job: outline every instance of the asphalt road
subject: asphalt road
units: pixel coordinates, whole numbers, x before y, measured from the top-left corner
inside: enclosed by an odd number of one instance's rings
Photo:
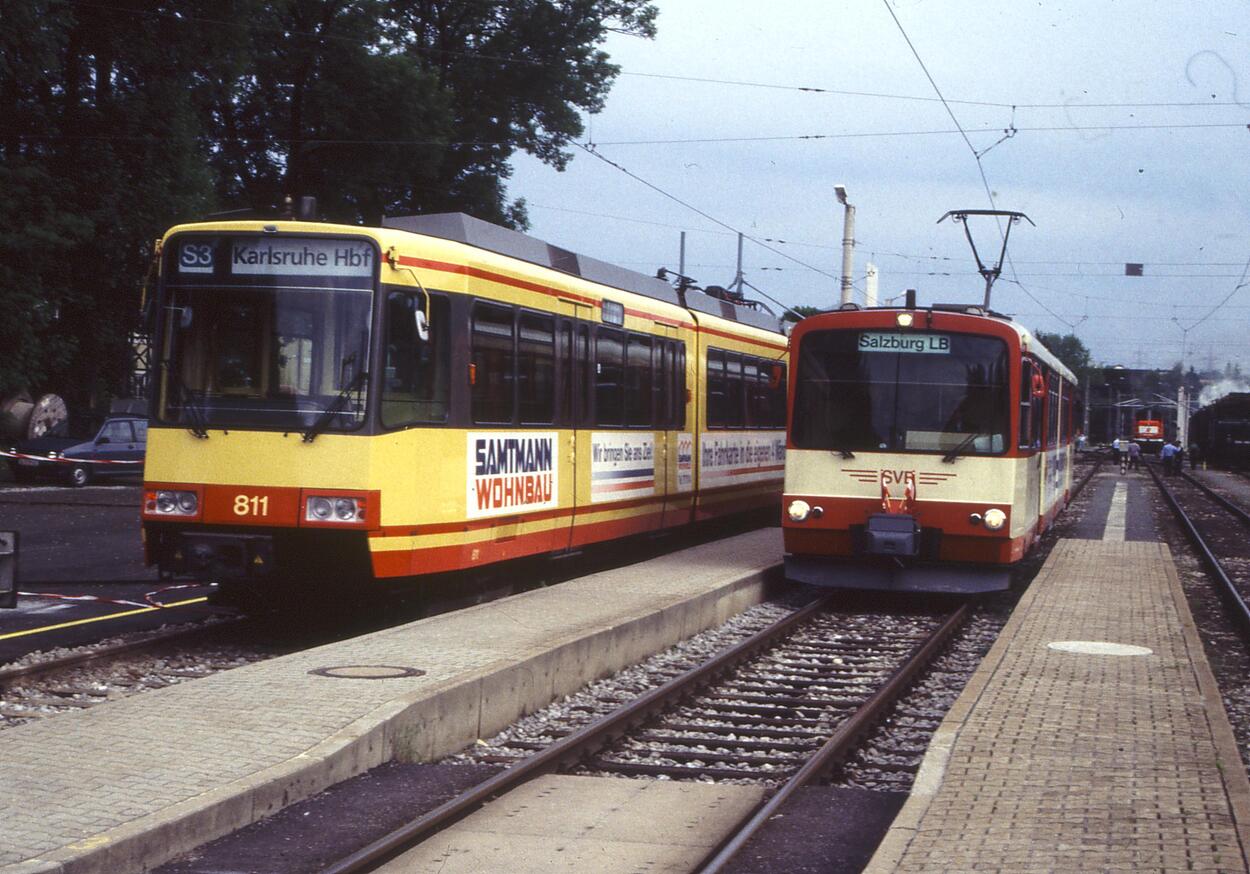
[[[208,592],[207,586],[158,592],[164,586],[154,569],[144,566],[139,513],[142,488],[137,478],[78,489],[59,485],[20,485],[0,481],[0,530],[19,532],[17,582],[20,593],[17,610],[0,610],[0,665],[30,652],[88,643],[124,632],[156,628],[169,623],[189,621],[215,612],[201,604],[167,610],[144,610],[146,594],[157,592],[152,598],[162,604],[201,598]],[[68,600],[87,596],[91,600]]]
[[[144,567],[140,529],[139,508],[142,487],[137,482],[89,486],[79,489],[57,485],[28,485],[0,484],[0,530],[15,530],[19,532],[18,578],[22,586],[61,582],[90,583],[109,581],[155,581],[155,570]]]

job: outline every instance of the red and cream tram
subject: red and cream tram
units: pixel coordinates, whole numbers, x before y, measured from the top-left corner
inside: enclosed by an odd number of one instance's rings
[[[783,518],[786,575],[790,580],[827,587],[970,593],[1007,588],[1011,570],[1064,507],[1070,497],[1073,438],[1080,411],[1075,376],[1022,326],[976,307],[935,305],[926,309],[845,309],[806,318],[793,331]]]

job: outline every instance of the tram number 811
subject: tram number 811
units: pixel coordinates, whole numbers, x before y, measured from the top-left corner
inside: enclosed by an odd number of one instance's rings
[[[269,516],[269,496],[239,494],[234,497],[233,504],[233,513],[238,516]]]

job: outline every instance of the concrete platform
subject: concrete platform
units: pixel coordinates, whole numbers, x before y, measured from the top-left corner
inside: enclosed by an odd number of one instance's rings
[[[763,797],[763,787],[735,785],[552,775],[529,782],[377,870],[382,874],[476,874],[493,871],[514,874],[543,874],[560,871],[603,874],[631,874],[635,872],[689,872],[754,809]]]
[[[1250,784],[1167,547],[1160,543],[1125,541],[1125,528],[1112,517],[1102,540],[1063,540],[1057,545],[987,657],[948,714],[931,743],[911,795],[867,869],[872,872],[1247,871],[1250,840]]]
[[[559,697],[725,619],[758,601],[782,553],[780,533],[775,527],[712,543],[654,560],[269,661],[3,731],[0,740],[0,872],[138,872],[388,760],[425,761],[451,753]],[[378,665],[414,669],[418,674],[382,679],[372,678]],[[324,667],[347,667],[347,677],[327,677],[310,672]]]

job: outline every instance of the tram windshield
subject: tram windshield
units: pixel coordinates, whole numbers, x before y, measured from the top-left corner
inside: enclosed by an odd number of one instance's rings
[[[259,240],[252,238],[193,238],[209,265],[200,273],[185,269],[187,241],[170,255],[163,305],[158,419],[193,427],[252,427],[309,431],[352,430],[364,423],[368,386],[368,349],[374,281],[373,248],[363,242],[336,240]],[[333,254],[336,246],[368,261],[348,269],[316,271],[321,251]],[[248,258],[264,257],[266,264],[238,264],[241,248]],[[261,249],[261,257],[247,249]]]
[[[1010,408],[1007,345],[1002,339],[964,334],[913,331],[831,330],[810,332],[803,336],[798,355],[792,437],[797,448],[851,451],[920,451],[962,454],[999,454],[1008,446]]]

